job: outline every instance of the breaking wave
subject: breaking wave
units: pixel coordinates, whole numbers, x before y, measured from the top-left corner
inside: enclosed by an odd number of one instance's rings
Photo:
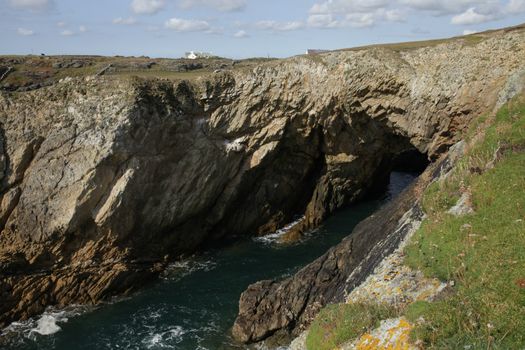
[[[60,325],[66,323],[71,318],[82,314],[90,310],[93,310],[93,307],[75,305],[59,310],[52,307],[48,308],[43,314],[38,317],[32,318],[25,321],[11,323],[9,326],[2,330],[1,336],[7,336],[13,339],[17,339],[24,338],[34,340],[39,336],[50,336],[62,330]]]

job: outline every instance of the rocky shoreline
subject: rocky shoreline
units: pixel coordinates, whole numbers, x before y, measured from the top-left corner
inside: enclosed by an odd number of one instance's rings
[[[384,183],[397,158],[408,151],[418,153],[436,162],[460,137],[461,131],[476,117],[492,109],[498,100],[507,96],[524,70],[524,31],[514,30],[490,33],[474,44],[460,39],[434,47],[399,51],[382,48],[336,52],[315,57],[299,57],[264,64],[252,70],[219,73],[190,83],[108,77],[70,78],[48,87],[24,93],[0,92],[0,229],[0,326],[40,313],[49,305],[64,306],[72,303],[93,304],[110,297],[129,293],[155,277],[169,262],[227,236],[260,235],[277,230],[298,215],[305,215],[300,231],[315,227],[334,211],[360,199]],[[249,288],[241,300],[241,314],[234,329],[237,339],[247,342],[261,340],[279,330],[292,331],[303,326],[320,305],[343,296],[348,277],[383,234],[370,234],[383,225],[392,229],[419,194],[416,185],[399,200],[359,226],[362,234],[355,234],[304,270],[309,277],[302,282],[261,282]],[[402,238],[396,239],[373,259],[377,261]],[[355,281],[362,280],[374,264],[366,264]],[[267,309],[249,316],[258,306],[269,305]]]
[[[291,277],[283,281],[262,281],[252,285],[241,295],[239,307],[240,311],[232,331],[235,338],[246,343],[261,341],[271,336],[280,337],[287,334],[297,336],[304,332],[317,314],[324,306],[345,301],[352,292],[365,281],[382,261],[396,250],[409,233],[413,232],[415,225],[422,220],[423,216],[417,197],[440,173],[445,172],[450,165],[450,160],[446,157],[431,166],[411,185],[397,197],[371,216],[358,224],[351,234],[338,245]]]

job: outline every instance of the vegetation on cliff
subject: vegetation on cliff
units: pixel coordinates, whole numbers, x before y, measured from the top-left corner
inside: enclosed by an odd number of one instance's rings
[[[338,304],[327,307],[319,314],[309,330],[306,343],[308,349],[332,349],[369,331],[378,325],[380,320],[396,315],[403,315],[415,325],[411,335],[413,343],[432,349],[464,348],[469,349],[517,349],[525,343],[525,256],[525,130],[525,93],[506,104],[495,116],[478,119],[465,136],[467,146],[466,154],[447,177],[434,183],[426,190],[422,201],[427,217],[405,250],[405,263],[412,268],[420,270],[427,276],[449,281],[449,287],[433,302],[417,301],[403,310],[389,310],[383,306]],[[455,215],[450,210],[459,204],[463,207],[463,214]],[[375,312],[379,308],[382,312]]]
[[[434,183],[427,192],[423,202],[428,218],[413,239],[413,243],[407,250],[406,264],[423,271],[427,275],[455,281],[455,286],[449,295],[437,302],[413,304],[406,313],[417,325],[412,336],[432,348],[498,348],[505,349],[518,348],[525,343],[525,214],[525,94],[518,99],[510,102],[496,115],[472,130],[470,137],[484,140],[474,145],[452,175],[442,182]],[[446,212],[464,192],[469,194],[474,213],[457,217]]]

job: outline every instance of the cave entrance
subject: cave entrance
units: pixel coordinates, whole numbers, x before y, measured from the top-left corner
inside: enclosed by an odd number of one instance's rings
[[[384,156],[382,161],[375,174],[375,178],[367,198],[391,197],[401,192],[406,187],[426,169],[430,163],[427,155],[421,152],[406,140],[401,140],[403,145],[402,150],[395,153],[389,153]]]
[[[421,174],[428,166],[429,162],[428,158],[426,154],[422,153],[414,147],[393,156],[391,162],[391,171],[404,172],[408,172],[417,174]]]

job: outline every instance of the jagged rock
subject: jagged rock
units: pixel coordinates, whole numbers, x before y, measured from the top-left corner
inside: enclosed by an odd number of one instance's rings
[[[95,303],[114,294],[127,293],[156,275],[168,261],[227,235],[265,234],[287,224],[298,214],[305,214],[303,229],[315,226],[333,211],[362,198],[379,183],[384,181],[396,155],[416,149],[434,160],[458,139],[458,134],[476,116],[491,108],[507,78],[524,65],[523,33],[496,34],[473,47],[454,42],[427,49],[399,51],[378,48],[330,53],[315,59],[300,57],[264,64],[254,69],[218,73],[192,83],[155,80],[134,80],[106,77],[77,78],[27,93],[0,93],[0,189],[1,197],[0,269],[0,325],[41,312],[48,304],[61,306],[71,303]],[[293,281],[298,294],[289,302],[271,301],[282,308],[257,326],[254,333],[238,325],[238,338],[254,341],[291,324],[340,292],[324,289],[346,280],[349,270],[364,257],[355,250],[365,251],[376,239],[373,235],[359,242],[349,238],[341,249],[357,252],[349,262],[345,252],[334,249],[316,265],[316,283]],[[278,283],[263,282],[245,296],[244,310],[250,310],[250,299],[272,307],[257,291],[276,290]],[[390,208],[383,225],[395,225],[400,208]],[[309,302],[307,295],[319,295],[318,304]]]
[[[261,281],[250,286],[241,296],[239,304],[239,313],[232,330],[233,336],[239,341],[247,343],[259,341],[276,334],[282,337],[283,333],[295,336],[303,332],[320,308],[329,303],[342,302],[348,294],[368,276],[383,258],[399,245],[400,239],[406,233],[395,225],[401,214],[415,203],[411,210],[417,212],[417,199],[427,185],[436,179],[448,176],[455,162],[464,153],[464,142],[458,142],[451,150],[449,156],[427,169],[417,183],[384,208],[357,226],[353,233],[337,246],[293,276],[282,281]],[[472,113],[469,108],[452,108],[450,97],[443,96],[434,100],[443,117],[453,117],[447,124],[448,131],[428,130],[426,135],[433,135],[434,141],[430,143],[430,155],[443,149],[444,144],[438,145],[446,139],[451,141],[458,126],[457,114]],[[511,81],[516,87],[516,76],[520,75],[525,64],[521,61],[507,77],[507,83],[499,84],[496,92]],[[418,54],[402,54],[405,62],[416,63],[423,56],[429,57],[432,50],[419,50]],[[379,102],[371,105],[371,115],[384,116],[395,120],[391,112],[384,113]],[[429,83],[435,89],[446,88],[443,83],[452,79]],[[420,126],[407,125],[411,122],[407,119],[401,125],[409,130],[417,129],[421,130]],[[467,76],[461,73],[455,77],[455,82],[468,80]],[[321,205],[312,211],[318,212],[329,206],[321,201]],[[499,94],[499,98],[511,98],[507,93],[509,89],[505,87],[505,92]],[[358,95],[365,96],[370,92],[365,86]],[[425,61],[428,66],[422,69],[428,72],[433,70],[429,61]],[[455,73],[459,72],[461,63],[453,58],[456,65]],[[497,102],[493,98],[486,108],[491,109]],[[452,51],[444,50],[443,56],[451,58]],[[415,82],[411,85],[413,90],[422,86]],[[411,139],[412,144],[417,145],[417,137]],[[439,72],[445,76],[453,71]],[[325,187],[321,193],[329,192]],[[423,80],[430,78],[427,74]],[[492,48],[498,46],[491,43]],[[404,108],[410,108],[408,103]],[[320,180],[318,184],[324,186]],[[301,346],[299,339],[297,345]]]
[[[260,281],[250,286],[241,296],[239,303],[239,313],[232,330],[234,338],[245,343],[256,342],[278,333],[287,333],[293,336],[297,336],[306,329],[320,309],[331,303],[345,302],[348,295],[368,277],[379,265],[384,258],[394,252],[407,235],[414,232],[414,227],[419,225],[424,215],[418,201],[418,196],[430,183],[449,171],[453,163],[449,157],[444,157],[437,162],[428,167],[421,176],[395,199],[387,204],[376,213],[358,224],[349,236],[322,256],[302,269],[293,276],[281,281]]]
[[[261,281],[250,286],[241,296],[239,304],[239,313],[232,330],[233,336],[238,340],[245,343],[263,340],[278,331],[286,331],[296,336],[305,329],[320,309],[329,303],[343,302],[350,291],[362,282],[384,257],[394,251],[411,227],[398,224],[406,213],[412,209],[415,216],[422,216],[417,204],[416,194],[432,180],[431,174],[436,165],[424,173],[418,181],[407,189],[395,200],[388,204],[371,217],[358,224],[351,234],[338,245],[332,248],[322,256],[301,270],[295,275],[283,281]]]

